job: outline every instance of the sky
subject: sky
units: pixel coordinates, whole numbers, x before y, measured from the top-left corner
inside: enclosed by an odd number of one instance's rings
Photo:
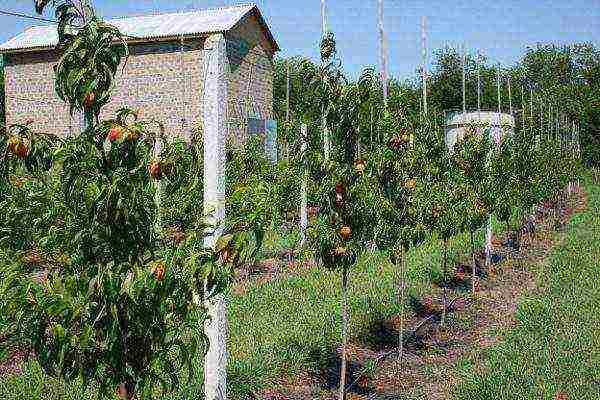
[[[587,41],[600,46],[600,0],[456,0],[452,1],[434,0],[384,0],[385,14],[384,22],[389,44],[389,69],[392,76],[402,79],[413,77],[421,62],[421,18],[426,15],[428,28],[428,45],[430,52],[447,46],[456,47],[464,45],[471,54],[479,50],[492,61],[509,67],[519,59],[527,46],[549,42],[564,44]],[[327,0],[328,26],[336,35],[339,53],[345,70],[352,76],[357,76],[362,67],[378,64],[377,0]],[[321,0],[256,0],[258,5],[281,48],[280,56],[303,55],[317,60],[321,25]],[[97,12],[105,17],[181,11],[245,3],[249,1],[201,0],[91,0]],[[4,42],[19,33],[26,27],[44,23],[36,21],[0,15],[0,41]],[[33,0],[0,0],[0,10],[33,14]]]

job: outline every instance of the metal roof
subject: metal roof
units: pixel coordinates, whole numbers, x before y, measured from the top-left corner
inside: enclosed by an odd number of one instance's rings
[[[136,39],[145,39],[149,41],[162,38],[203,34],[214,32],[225,32],[230,30],[241,20],[250,13],[256,13],[259,22],[263,27],[266,35],[271,42],[275,51],[280,50],[263,18],[257,6],[253,4],[245,4],[236,6],[208,9],[186,12],[115,18],[105,20],[116,27],[125,35]],[[39,49],[54,47],[58,41],[57,27],[53,25],[29,27],[25,31],[0,45],[0,52],[9,52],[14,50]]]

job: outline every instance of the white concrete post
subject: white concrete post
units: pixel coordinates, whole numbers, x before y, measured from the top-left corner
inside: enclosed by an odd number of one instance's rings
[[[301,238],[300,245],[304,246],[306,242],[306,232],[308,225],[307,198],[308,174],[308,170],[304,167],[303,174],[301,186],[300,213],[300,232]],[[304,122],[301,126],[301,133],[300,137],[301,143],[301,154],[304,156],[307,150],[307,144],[308,140],[307,133],[307,126]]]
[[[228,82],[229,69],[226,51],[226,42],[223,34],[215,34],[207,38],[204,45],[204,64],[206,80],[204,87],[203,99],[204,149],[204,212],[210,215],[209,220],[218,228],[213,235],[206,237],[205,246],[214,246],[222,230],[225,214],[225,144],[228,131],[227,118]],[[209,341],[209,348],[205,357],[204,370],[205,400],[224,400],[228,397],[226,393],[227,369],[227,303],[224,295],[220,294],[208,300],[204,298],[204,304],[207,309],[209,319],[204,323],[204,331]]]

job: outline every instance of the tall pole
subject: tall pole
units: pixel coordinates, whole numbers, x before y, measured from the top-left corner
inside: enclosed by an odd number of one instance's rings
[[[529,98],[530,104],[530,128],[532,135],[534,130],[533,106],[533,96],[534,96],[533,92],[533,88],[530,88],[530,100]]]
[[[307,200],[308,172],[308,171],[304,165],[304,168],[301,185],[300,213],[300,233],[301,237],[300,244],[301,247],[305,245],[306,241],[306,233],[308,225]],[[300,136],[301,144],[301,154],[303,155],[307,152],[308,142],[307,126],[304,122],[301,126],[301,132]]]
[[[479,51],[478,50],[476,58],[477,82],[477,99],[478,121],[478,130],[479,128],[479,124],[481,124],[481,55]]]
[[[508,92],[509,100],[509,112],[512,117],[513,114],[512,95],[511,81],[511,78],[510,73],[507,77]]]
[[[321,7],[322,27],[322,35],[324,36],[327,31],[327,26],[326,7],[326,2],[325,0],[321,0]]]
[[[521,109],[522,129],[522,133],[524,136],[525,132],[525,110],[526,108],[524,96],[524,85],[522,82],[521,87]]]
[[[80,0],[84,18],[84,22],[87,23],[94,15],[94,11],[90,0]]]
[[[466,112],[466,57],[467,59],[466,51],[466,47],[463,43],[462,48],[462,99],[463,115],[463,119],[465,118]],[[464,119],[463,122],[464,124]]]
[[[225,36],[221,34],[214,34],[205,39],[204,50],[207,55],[204,59],[204,70],[207,72],[203,97],[204,148],[204,212],[209,216],[208,220],[215,229],[205,237],[204,245],[213,249],[225,225],[225,144],[228,130],[227,117],[229,70]],[[227,337],[228,333],[227,300],[224,293],[217,293],[210,297],[218,287],[207,279],[204,283],[205,294],[204,305],[208,317],[204,322],[204,331],[209,343],[204,362],[204,380],[205,400],[225,400],[227,396]]]
[[[330,158],[330,139],[329,130],[327,126],[325,114],[325,108],[323,104],[322,108],[321,121],[321,127],[323,138],[323,145],[324,157],[327,162]],[[322,27],[322,38],[324,38],[328,31],[327,22],[327,13],[325,0],[321,0]],[[322,66],[324,69],[324,61],[322,61]]]
[[[290,80],[290,64],[289,59],[286,62],[286,134],[285,145],[286,161],[289,156],[289,149],[290,127],[290,91],[291,87]]]
[[[500,118],[501,108],[501,81],[500,64],[498,64],[497,69],[497,90],[498,110],[498,114]]]
[[[542,95],[538,96],[538,109],[540,116],[540,136],[542,133],[544,128],[543,121],[543,115],[542,100],[541,96]]]
[[[421,29],[422,27],[422,88],[423,92],[422,96],[423,108],[424,115],[427,116],[428,112],[427,95],[428,66],[427,65],[427,36],[426,32],[427,26],[427,17],[423,15]]]
[[[384,22],[384,7],[383,0],[378,0],[379,39],[380,43],[380,58],[381,76],[383,88],[384,112],[387,111],[388,93],[388,73],[387,52],[386,39],[385,35]]]

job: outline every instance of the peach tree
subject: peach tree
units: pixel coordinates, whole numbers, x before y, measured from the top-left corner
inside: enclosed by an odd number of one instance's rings
[[[474,233],[484,225],[493,200],[489,197],[488,182],[489,177],[488,162],[491,147],[487,134],[477,135],[474,127],[467,127],[466,135],[459,139],[454,146],[452,155],[453,179],[456,185],[464,189],[464,200],[463,229],[469,232],[470,237],[472,265],[471,270],[471,278],[472,294],[476,293],[477,263],[475,257],[475,246]]]
[[[378,249],[386,252],[396,271],[399,290],[401,316],[398,343],[398,356],[402,357],[404,342],[403,330],[404,326],[404,306],[405,290],[406,254],[410,247],[424,240],[425,230],[415,194],[421,178],[418,148],[410,141],[412,128],[405,119],[402,123],[393,123],[394,119],[401,119],[401,115],[393,116],[387,113],[382,120],[379,127],[378,144],[369,156],[373,165],[372,172],[375,177],[372,187],[377,199],[377,226],[375,234],[375,239]]]
[[[372,189],[373,176],[370,172],[374,166],[369,160],[360,159],[357,152],[359,139],[357,127],[359,109],[364,87],[361,83],[348,84],[341,74],[335,74],[338,78],[328,82],[327,103],[325,119],[331,135],[331,157],[327,160],[320,147],[318,138],[312,140],[312,145],[308,153],[303,155],[305,164],[309,168],[313,183],[313,198],[320,209],[311,234],[312,240],[325,267],[340,272],[342,280],[342,364],[340,380],[340,399],[345,395],[347,369],[346,350],[348,331],[348,313],[347,306],[349,275],[351,270],[356,266],[358,256],[367,243],[372,239],[375,218],[376,198]]]
[[[204,247],[204,237],[214,230],[197,210],[202,201],[202,182],[196,175],[203,169],[197,143],[188,144],[175,138],[170,140],[158,122],[139,120],[132,110],[122,109],[112,119],[99,119],[102,106],[108,102],[116,70],[128,50],[119,31],[87,12],[83,12],[71,1],[58,2],[56,10],[61,58],[56,69],[56,91],[72,108],[85,112],[87,125],[83,132],[53,147],[33,140],[30,148],[24,131],[1,140],[11,156],[2,158],[3,190],[12,177],[8,169],[18,157],[26,168],[38,169],[52,165],[54,169],[47,180],[50,194],[43,199],[48,205],[49,229],[37,229],[27,244],[43,248],[44,252],[36,260],[36,272],[25,259],[16,259],[3,280],[1,311],[6,320],[1,334],[7,344],[30,349],[45,372],[68,381],[79,380],[98,387],[103,395],[115,393],[121,398],[153,397],[159,387],[165,390],[180,386],[184,370],[192,377],[195,370],[194,357],[206,343],[198,328],[205,315],[199,300],[223,291],[234,265],[244,260],[248,228],[226,229],[215,249]],[[164,229],[162,203],[175,210],[190,210],[190,204],[196,204],[195,211],[187,215],[180,213],[178,232]],[[8,215],[26,216],[37,222],[32,214],[38,211],[21,202],[12,202]],[[39,13],[51,2],[37,1]],[[203,292],[207,281],[215,289],[208,293]],[[2,193],[2,199],[15,199]]]

